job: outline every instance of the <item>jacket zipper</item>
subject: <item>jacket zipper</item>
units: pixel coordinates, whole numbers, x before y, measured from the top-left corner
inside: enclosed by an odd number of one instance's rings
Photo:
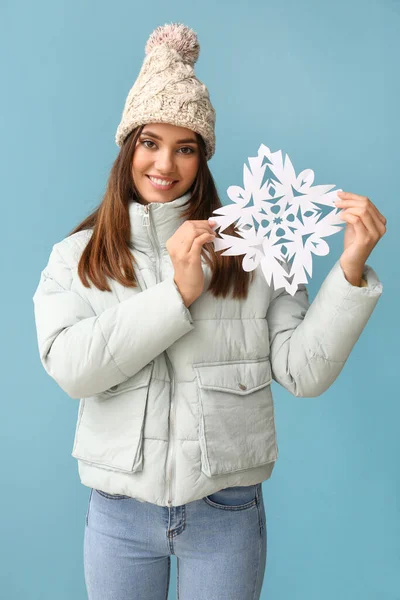
[[[173,469],[174,449],[175,451],[173,440],[174,431],[173,427],[174,423],[174,393],[175,389],[174,382],[174,370],[166,351],[164,351],[171,384],[170,399],[170,442],[168,446],[167,459],[167,465],[168,505],[172,506],[172,485]],[[144,212],[142,222],[144,226],[149,227],[149,236],[157,253],[156,272],[156,281],[161,282],[161,274],[160,267],[161,259],[159,249],[159,242],[150,217],[150,204],[146,204],[144,207]]]

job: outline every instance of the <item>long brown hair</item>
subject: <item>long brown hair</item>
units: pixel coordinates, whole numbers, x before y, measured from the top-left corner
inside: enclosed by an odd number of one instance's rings
[[[132,200],[140,201],[140,196],[134,184],[131,170],[133,155],[144,124],[134,129],[126,139],[111,169],[103,199],[98,207],[71,231],[68,235],[87,229],[93,228],[92,234],[80,258],[78,266],[78,274],[85,287],[90,287],[90,280],[100,291],[111,291],[106,279],[106,275],[127,287],[134,287],[138,285],[134,269],[135,260],[130,249],[131,233],[129,211],[128,207]],[[201,252],[213,273],[208,290],[216,297],[220,296],[225,297],[232,291],[232,298],[243,299],[247,297],[249,283],[255,272],[245,272],[241,265],[243,256],[223,256],[215,251],[212,243],[207,243]],[[181,214],[189,220],[208,219],[214,210],[222,206],[218,194],[215,183],[207,163],[203,138],[196,133],[200,152],[199,169],[191,189],[191,195],[186,208]],[[233,223],[223,231],[228,234],[238,236]]]

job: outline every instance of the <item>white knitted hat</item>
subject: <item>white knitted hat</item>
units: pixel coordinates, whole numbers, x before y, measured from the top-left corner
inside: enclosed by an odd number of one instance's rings
[[[194,76],[194,65],[198,58],[200,49],[196,33],[183,24],[173,23],[156,28],[149,37],[145,47],[145,58],[137,79],[127,96],[120,123],[117,129],[115,140],[118,146],[122,146],[125,139],[135,127],[149,123],[167,123],[188,128],[202,136],[205,142],[207,161],[211,158],[215,151],[215,126],[216,114],[209,97],[207,87]]]

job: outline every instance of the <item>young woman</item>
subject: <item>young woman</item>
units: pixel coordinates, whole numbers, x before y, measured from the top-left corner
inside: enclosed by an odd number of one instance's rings
[[[342,195],[343,218],[347,221],[344,252],[327,276],[311,306],[306,286],[301,285],[294,296],[268,286],[260,268],[249,274],[241,268],[242,257],[225,256],[215,253],[213,224],[208,219],[221,204],[207,162],[215,152],[215,114],[206,88],[193,74],[199,48],[196,33],[181,24],[158,27],[148,40],[144,65],[127,98],[115,140],[121,149],[113,165],[103,201],[69,236],[54,245],[33,298],[40,356],[43,366],[67,394],[81,400],[72,454],[78,459],[80,481],[91,489],[85,525],[84,552],[85,579],[90,600],[159,600],[167,598],[171,554],[177,555],[179,599],[252,600],[260,596],[266,561],[266,522],[261,483],[270,477],[278,455],[271,388],[272,378],[298,397],[319,396],[335,381],[383,292],[378,276],[364,261],[385,231],[386,220],[369,199],[352,193]]]

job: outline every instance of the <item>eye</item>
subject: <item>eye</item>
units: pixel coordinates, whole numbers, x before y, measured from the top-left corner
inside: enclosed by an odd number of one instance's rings
[[[190,147],[183,147],[179,150],[188,150],[191,152],[184,152],[182,153],[188,155],[194,153],[194,150]]]
[[[153,148],[157,146],[156,145],[152,140],[146,139],[148,140],[142,140],[141,143],[142,144],[147,148],[150,149],[155,149]],[[184,147],[180,148],[180,151],[188,150],[184,152],[181,152],[182,154],[187,155],[193,154],[195,152],[193,148],[189,147]],[[148,146],[147,144],[152,144],[152,146]]]
[[[149,140],[143,140],[142,142],[143,146],[144,144],[146,148],[149,148],[149,146],[146,146],[146,143],[154,144],[155,145],[153,141]],[[152,148],[151,146],[150,148]]]

